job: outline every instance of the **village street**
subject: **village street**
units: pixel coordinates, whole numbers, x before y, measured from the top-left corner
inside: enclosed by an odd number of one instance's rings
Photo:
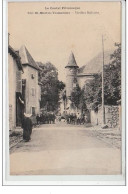
[[[90,128],[85,128],[85,126],[80,126],[68,125],[64,123],[59,123],[61,124],[42,125],[39,127],[33,129],[32,137],[30,142],[23,142],[23,141],[19,143],[11,150],[10,155],[10,171],[11,175],[24,175],[22,174],[31,175],[48,175],[52,174],[55,175],[60,174],[64,175],[93,174],[119,174],[121,167],[121,162],[119,158],[121,157],[121,153],[120,149],[115,148],[99,139],[90,135]]]

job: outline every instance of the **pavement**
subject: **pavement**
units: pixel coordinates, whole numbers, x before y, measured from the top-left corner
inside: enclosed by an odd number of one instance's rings
[[[95,126],[91,127],[89,131],[90,135],[95,137],[107,143],[107,144],[111,144],[110,145],[119,149],[121,149],[122,141],[121,142],[122,135],[121,130],[118,128],[111,128],[101,129],[103,128],[98,126]]]
[[[115,146],[119,143],[116,144],[117,140],[121,143],[121,135],[119,129],[112,133],[113,129],[104,129],[98,128],[90,127],[74,125],[68,125],[65,123],[60,123],[51,125],[45,124],[33,129],[32,137],[30,142],[25,142],[21,141],[14,146],[10,150],[10,174],[13,175],[114,175],[121,174],[121,151],[120,146]],[[113,142],[112,137],[116,139],[115,144],[111,143]],[[109,139],[109,141],[105,141],[104,139]],[[110,138],[105,138],[108,136]],[[117,139],[115,137],[119,137]]]
[[[10,150],[14,147],[20,142],[23,140],[23,129],[19,127],[14,130],[10,130],[9,133],[9,148]]]

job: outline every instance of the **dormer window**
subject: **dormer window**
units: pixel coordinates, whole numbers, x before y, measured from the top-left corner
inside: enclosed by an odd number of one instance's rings
[[[34,79],[34,75],[32,74],[31,73],[31,78]]]

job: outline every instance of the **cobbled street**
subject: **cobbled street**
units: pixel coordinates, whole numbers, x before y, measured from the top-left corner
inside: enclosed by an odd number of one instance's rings
[[[68,125],[64,123],[60,123],[56,124],[50,124],[52,125],[45,124],[33,129],[33,131],[30,142],[20,142],[10,150],[10,174],[13,175],[95,175],[106,174],[104,175],[121,174],[121,150],[111,145],[91,134],[91,127],[80,126],[74,125]]]

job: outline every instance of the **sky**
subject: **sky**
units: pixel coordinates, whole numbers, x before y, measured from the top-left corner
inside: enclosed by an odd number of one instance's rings
[[[65,66],[67,65],[68,61],[71,51],[73,52],[78,66],[80,67],[84,65],[88,62],[94,57],[102,51],[102,34],[104,37],[104,50],[113,50],[115,42],[120,42],[121,30],[121,6],[120,2],[48,2],[8,2],[8,31],[10,34],[9,43],[13,48],[17,50],[24,44],[36,62],[37,61],[44,63],[49,61],[55,65],[58,70],[59,75],[59,79],[65,82],[66,78],[65,73]],[[53,14],[53,12],[70,12],[70,14]],[[62,7],[65,7],[69,9],[62,10]],[[52,14],[46,14],[47,11]],[[44,14],[40,14],[42,11]],[[38,14],[35,14],[36,11]]]

